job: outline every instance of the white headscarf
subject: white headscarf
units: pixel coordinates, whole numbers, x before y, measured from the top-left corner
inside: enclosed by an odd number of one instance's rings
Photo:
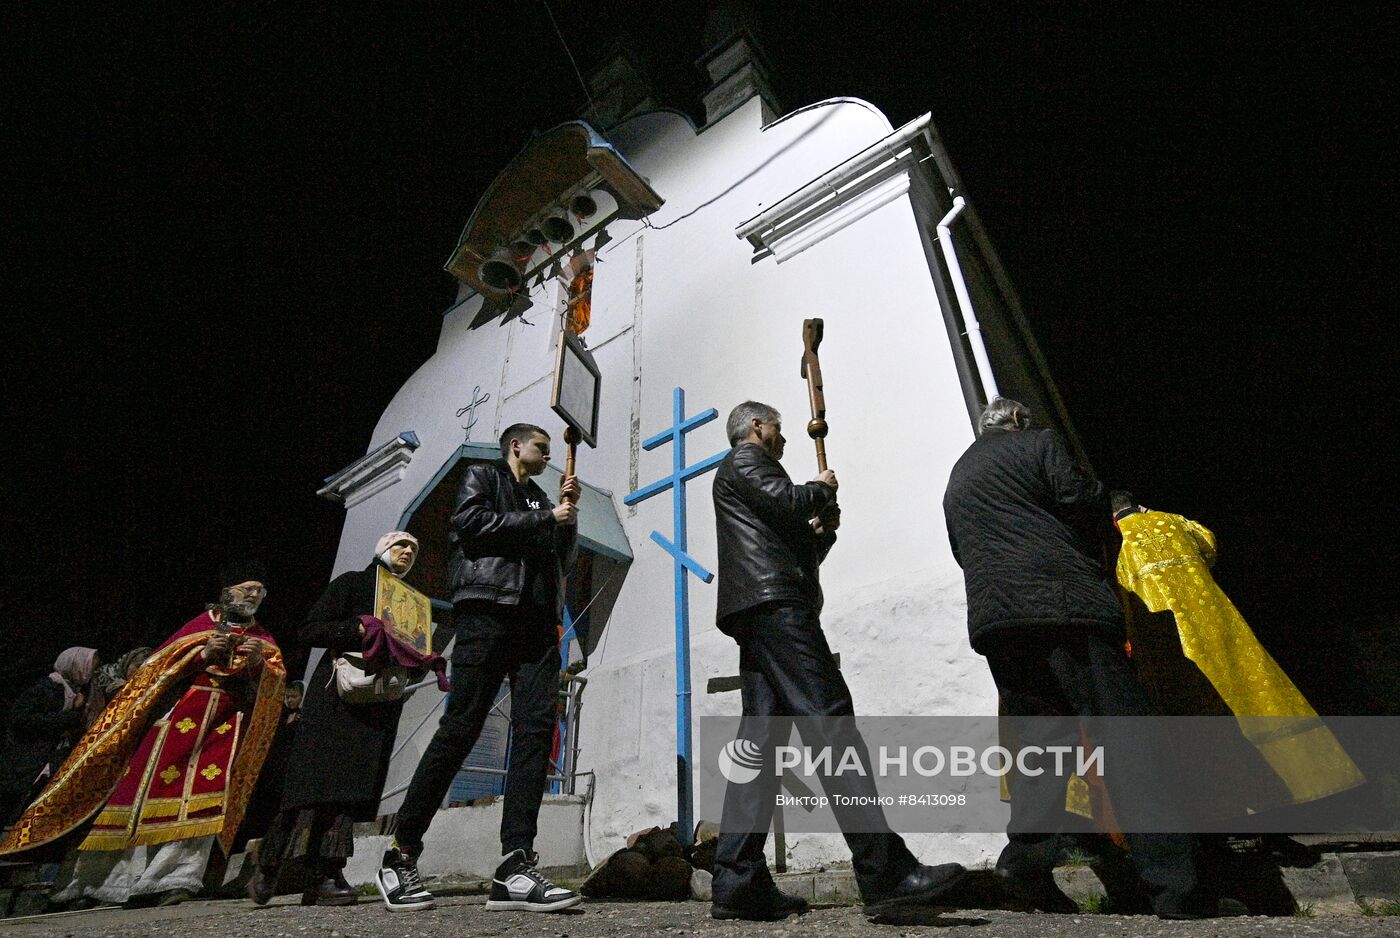
[[[384,567],[397,576],[401,577],[407,574],[416,560],[420,548],[418,539],[410,533],[405,531],[393,531],[387,533],[378,540],[375,549],[375,556]],[[414,555],[408,569],[401,573],[395,572],[389,561],[389,548],[401,543],[408,543],[414,547]]]

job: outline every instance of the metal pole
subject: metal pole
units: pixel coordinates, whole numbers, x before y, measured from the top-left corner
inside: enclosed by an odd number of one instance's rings
[[[570,636],[575,634],[575,624],[566,603],[563,610],[563,628],[560,643],[560,671],[566,671],[568,666]]]
[[[674,576],[677,601],[675,605],[676,645],[675,653],[677,690],[677,836],[682,845],[689,845],[693,839],[692,746],[690,659],[689,651],[688,574],[679,557],[688,550],[685,486],[681,481],[686,464],[683,425],[685,413],[683,388],[675,387],[673,398],[675,436],[673,442],[673,470],[674,474],[673,525],[678,553],[674,560]]]
[[[570,675],[569,693],[566,717],[566,724],[568,728],[565,751],[564,775],[567,779],[567,790],[569,794],[576,794],[576,782],[577,762],[579,750],[578,739],[579,719],[581,704],[581,694],[588,680],[577,675]]]
[[[774,809],[772,821],[772,828],[774,836],[775,866],[776,872],[783,873],[787,872],[786,847],[783,808],[779,806]]]

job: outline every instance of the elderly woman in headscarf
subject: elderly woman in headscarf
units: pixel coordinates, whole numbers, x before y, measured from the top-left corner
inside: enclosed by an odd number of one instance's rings
[[[355,903],[357,894],[345,881],[342,871],[353,850],[353,823],[375,820],[395,742],[403,698],[374,702],[349,702],[338,693],[334,661],[383,646],[384,623],[376,616],[376,597],[380,577],[402,578],[409,572],[418,554],[418,540],[410,533],[394,530],[377,542],[372,561],[363,569],[336,576],[312,608],[298,634],[303,643],[326,650],[306,687],[298,733],[289,751],[280,811],[258,850],[258,871],[249,884],[249,896],[262,905],[275,895],[278,875],[291,865],[298,865],[308,874],[302,904],[346,905]]]
[[[5,742],[3,763],[0,767],[0,824],[7,826],[37,797],[85,729],[92,724],[105,705],[105,695],[94,679],[99,663],[97,650],[85,647],[70,647],[59,655],[50,674],[27,689],[14,703]]]

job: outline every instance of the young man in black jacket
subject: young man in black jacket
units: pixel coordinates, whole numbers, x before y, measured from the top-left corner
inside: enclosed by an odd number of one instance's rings
[[[855,728],[853,701],[819,624],[823,600],[817,569],[835,542],[840,513],[836,503],[837,479],[829,469],[805,485],[795,485],[779,463],[785,445],[779,413],[768,405],[750,401],[733,409],[726,426],[733,450],[723,459],[713,484],[719,554],[718,627],[739,642],[744,739],[766,739],[776,717],[813,717],[824,740],[803,740],[809,746],[831,745],[834,750],[856,749],[867,766],[866,747]],[[728,787],[714,867],[712,917],[719,919],[775,920],[806,910],[805,900],[779,892],[765,863],[764,847],[780,780],[772,771],[772,745],[759,743],[765,757],[764,771],[752,782]],[[878,807],[837,809],[837,817],[852,853],[857,882],[868,907],[931,902],[948,892],[966,871],[956,863],[930,867],[919,864],[900,837],[887,828],[882,811]],[[822,780],[828,794],[875,795],[873,783],[862,775],[852,781],[836,778]]]
[[[377,881],[385,906],[392,911],[430,908],[434,899],[422,885],[416,868],[424,833],[480,732],[504,676],[511,677],[512,756],[505,789],[501,835],[504,856],[496,870],[487,909],[556,912],[579,904],[582,897],[547,880],[538,872],[533,848],[539,810],[546,784],[559,681],[558,623],[563,609],[563,580],[576,559],[576,500],[582,490],[576,477],[562,478],[557,507],[531,478],[543,472],[550,456],[550,436],[538,426],[516,423],[500,436],[502,461],[473,464],[464,474],[452,522],[452,538],[459,549],[452,558],[451,577],[456,624],[450,693],[444,715],[419,764],[397,816],[396,840],[385,856]]]

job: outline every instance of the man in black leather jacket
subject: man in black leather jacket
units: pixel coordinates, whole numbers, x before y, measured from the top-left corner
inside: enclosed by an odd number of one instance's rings
[[[417,768],[397,817],[396,842],[386,853],[378,879],[380,894],[390,911],[431,908],[433,899],[419,880],[416,865],[426,829],[480,733],[504,677],[511,676],[512,756],[506,781],[501,832],[503,852],[486,906],[491,910],[558,911],[578,904],[582,897],[548,881],[537,870],[533,843],[547,777],[559,682],[560,658],[557,628],[564,602],[563,580],[576,558],[578,480],[573,476],[561,479],[560,504],[556,507],[534,481],[549,461],[549,435],[539,427],[517,423],[502,433],[500,461],[470,465],[464,474],[451,524],[458,555],[452,558],[450,574],[456,621],[456,642],[452,657],[452,687],[442,719]]]
[[[787,741],[772,717],[814,717],[822,740],[804,740],[810,746],[854,747],[869,766],[865,745],[855,728],[852,698],[818,622],[823,599],[817,569],[834,543],[840,517],[835,473],[827,469],[810,482],[795,486],[779,462],[784,446],[780,415],[770,406],[750,401],[733,409],[726,426],[733,449],[720,464],[713,485],[719,552],[718,626],[739,643],[744,740],[757,741],[766,761],[757,780],[728,786],[714,867],[712,917],[773,920],[806,910],[805,900],[778,892],[763,853],[779,781],[772,768],[773,744]],[[966,871],[958,865],[921,866],[898,835],[889,830],[878,806],[836,810],[852,854],[857,880],[867,906],[928,902],[948,892]],[[822,779],[828,794],[875,795],[874,787],[867,777]]]

